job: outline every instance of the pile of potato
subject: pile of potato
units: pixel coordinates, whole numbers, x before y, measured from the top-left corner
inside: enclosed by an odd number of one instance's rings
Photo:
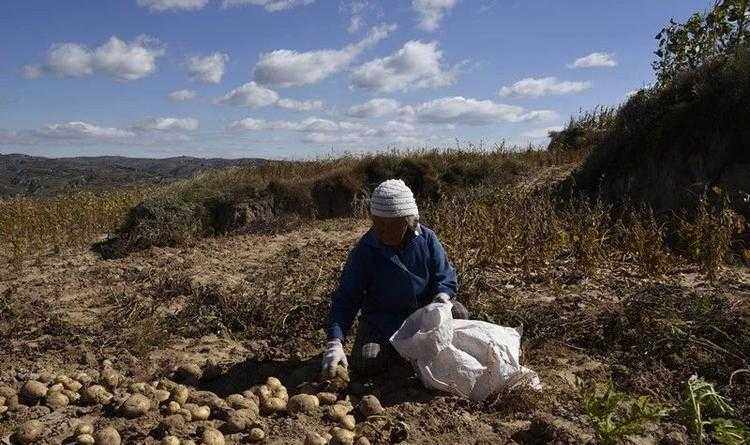
[[[225,435],[215,425],[228,434],[242,434],[243,441],[258,442],[265,440],[266,432],[262,416],[279,415],[304,415],[324,418],[336,424],[327,434],[308,433],[305,443],[310,445],[325,444],[367,445],[369,440],[356,434],[357,423],[354,414],[355,409],[348,397],[340,400],[336,393],[331,391],[290,396],[286,387],[276,377],[269,377],[264,384],[254,386],[240,394],[233,394],[223,398],[209,391],[201,391],[168,379],[151,382],[128,383],[123,375],[106,364],[101,371],[79,372],[70,376],[41,374],[18,385],[0,385],[0,416],[15,410],[22,404],[30,406],[43,405],[53,411],[63,409],[70,405],[100,406],[127,419],[136,419],[146,416],[160,416],[157,436],[164,445],[195,445],[194,440],[179,437],[186,423],[208,421],[199,425],[200,443],[207,445],[225,445]],[[86,445],[119,445],[122,441],[119,431],[111,427],[94,428],[90,423],[80,423],[68,442]],[[32,444],[45,437],[46,426],[38,420],[29,420],[18,427],[12,437],[13,444]],[[364,396],[357,407],[362,418],[380,415],[384,411],[379,401],[373,396]],[[185,382],[194,383],[204,373],[189,365],[182,365],[175,374]]]

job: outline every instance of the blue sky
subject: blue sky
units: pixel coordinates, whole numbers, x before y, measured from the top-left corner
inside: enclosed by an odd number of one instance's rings
[[[557,128],[580,110],[621,103],[628,93],[652,82],[653,36],[671,17],[680,20],[708,6],[708,0],[568,0],[172,0],[6,0],[0,3],[0,152],[62,157],[111,154],[144,157],[190,156],[304,158],[336,153],[472,143],[491,146],[504,140],[512,144],[545,144],[547,130]]]

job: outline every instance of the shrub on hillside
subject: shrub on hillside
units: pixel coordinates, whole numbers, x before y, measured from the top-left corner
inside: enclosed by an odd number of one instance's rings
[[[711,188],[723,190],[729,200],[731,207],[746,218],[750,217],[750,202],[747,198],[750,187],[750,66],[750,50],[746,49],[730,60],[715,60],[694,71],[681,73],[668,86],[641,91],[630,99],[616,114],[612,128],[594,148],[582,166],[564,184],[563,191],[577,193],[621,206],[630,200],[651,207],[658,213],[686,210],[694,214],[701,197]]]
[[[357,197],[363,194],[364,190],[364,186],[362,178],[347,171],[338,171],[320,178],[313,183],[311,191],[312,198],[319,218],[326,218],[345,217],[353,215],[355,211],[354,204]]]
[[[549,133],[550,141],[548,148],[549,151],[558,152],[565,152],[584,149],[589,149],[597,144],[603,139],[615,120],[616,112],[615,108],[599,107],[592,111],[584,113],[575,118],[571,118],[566,128],[558,131],[552,131]]]

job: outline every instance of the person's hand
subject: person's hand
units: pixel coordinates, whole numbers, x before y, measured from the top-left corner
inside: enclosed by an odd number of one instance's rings
[[[326,350],[323,357],[322,366],[322,374],[330,379],[336,376],[336,367],[340,364],[348,368],[348,364],[344,350],[340,339],[333,339],[328,341],[326,346]]]
[[[450,301],[450,296],[446,293],[441,292],[434,296],[432,302],[435,303],[449,303]]]

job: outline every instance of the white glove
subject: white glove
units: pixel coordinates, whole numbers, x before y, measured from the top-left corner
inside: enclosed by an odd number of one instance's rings
[[[340,339],[334,339],[327,342],[326,349],[323,357],[322,366],[322,373],[332,379],[336,374],[336,367],[340,364],[348,368],[348,364],[344,350]]]
[[[450,301],[450,296],[446,293],[441,292],[441,293],[436,294],[433,298],[432,302],[435,303],[449,303]]]

